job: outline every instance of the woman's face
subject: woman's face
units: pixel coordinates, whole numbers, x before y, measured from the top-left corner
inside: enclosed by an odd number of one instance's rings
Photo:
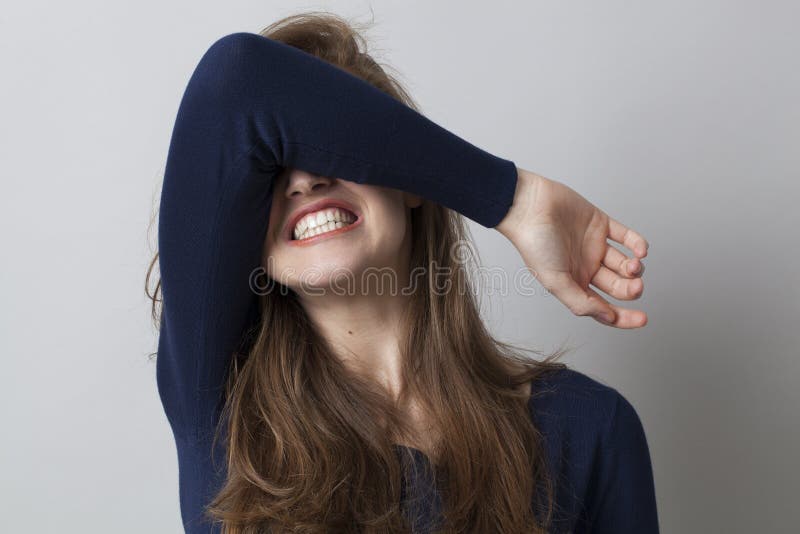
[[[392,269],[391,275],[398,277],[397,287],[403,286],[400,276],[407,276],[411,240],[408,210],[421,204],[420,197],[391,188],[360,184],[346,180],[315,175],[305,171],[286,167],[275,180],[268,228],[264,246],[267,275],[298,292],[308,288],[314,288],[314,294],[320,294],[319,288],[344,288],[360,288],[364,273],[378,268],[371,282],[375,288],[375,279],[385,275],[387,268]],[[341,275],[350,276],[355,285],[342,283]]]

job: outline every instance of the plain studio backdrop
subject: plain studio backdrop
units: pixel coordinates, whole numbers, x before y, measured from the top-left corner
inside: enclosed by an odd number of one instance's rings
[[[649,240],[644,295],[629,305],[649,313],[649,325],[639,330],[618,330],[572,314],[553,295],[496,294],[483,300],[486,319],[499,338],[548,351],[565,341],[575,348],[565,362],[618,390],[635,406],[647,431],[663,533],[797,533],[797,497],[800,493],[800,398],[798,252],[800,173],[800,38],[795,1],[525,2],[244,2],[82,1],[66,3],[34,2],[6,4],[0,17],[0,117],[1,210],[3,233],[0,404],[2,410],[0,532],[180,533],[177,460],[172,436],[157,394],[153,353],[157,338],[144,293],[144,275],[156,242],[156,227],[148,228],[156,206],[171,133],[180,98],[193,69],[209,44],[227,33],[259,30],[280,17],[307,9],[322,9],[376,24],[367,34],[376,56],[394,66],[428,117],[478,146],[571,187]],[[471,222],[485,266],[515,271],[523,265],[515,249],[498,233]]]

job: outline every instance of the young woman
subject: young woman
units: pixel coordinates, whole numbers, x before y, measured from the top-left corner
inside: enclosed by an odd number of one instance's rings
[[[577,315],[612,315],[607,323],[627,329],[645,324],[644,313],[609,304],[588,286],[590,282],[620,300],[638,298],[647,242],[566,187],[483,151],[424,117],[396,81],[362,50],[364,39],[345,21],[328,13],[288,16],[257,34],[235,33],[219,38],[204,54],[191,77],[179,107],[169,149],[160,205],[158,250],[147,276],[158,262],[161,278],[152,297],[160,331],[157,361],[157,386],[178,447],[181,514],[186,532],[584,532],[658,532],[652,471],[645,435],[635,410],[617,391],[552,361],[559,352],[539,362],[492,338],[481,321],[466,264],[455,250],[469,239],[462,215],[508,236],[540,281]],[[608,236],[635,251],[631,259],[607,243]]]

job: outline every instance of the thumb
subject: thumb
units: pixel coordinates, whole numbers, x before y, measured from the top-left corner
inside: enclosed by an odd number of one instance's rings
[[[542,285],[565,305],[574,314],[580,316],[590,316],[607,324],[613,324],[616,320],[616,314],[610,304],[591,288],[582,288],[568,273],[560,272],[553,275],[540,278]]]

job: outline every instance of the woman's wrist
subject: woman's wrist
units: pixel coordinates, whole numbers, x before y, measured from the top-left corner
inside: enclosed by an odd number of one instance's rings
[[[514,243],[517,234],[522,226],[522,222],[527,219],[526,214],[530,216],[530,211],[534,208],[538,189],[542,183],[546,178],[530,171],[518,167],[517,182],[512,204],[505,216],[494,228]]]

